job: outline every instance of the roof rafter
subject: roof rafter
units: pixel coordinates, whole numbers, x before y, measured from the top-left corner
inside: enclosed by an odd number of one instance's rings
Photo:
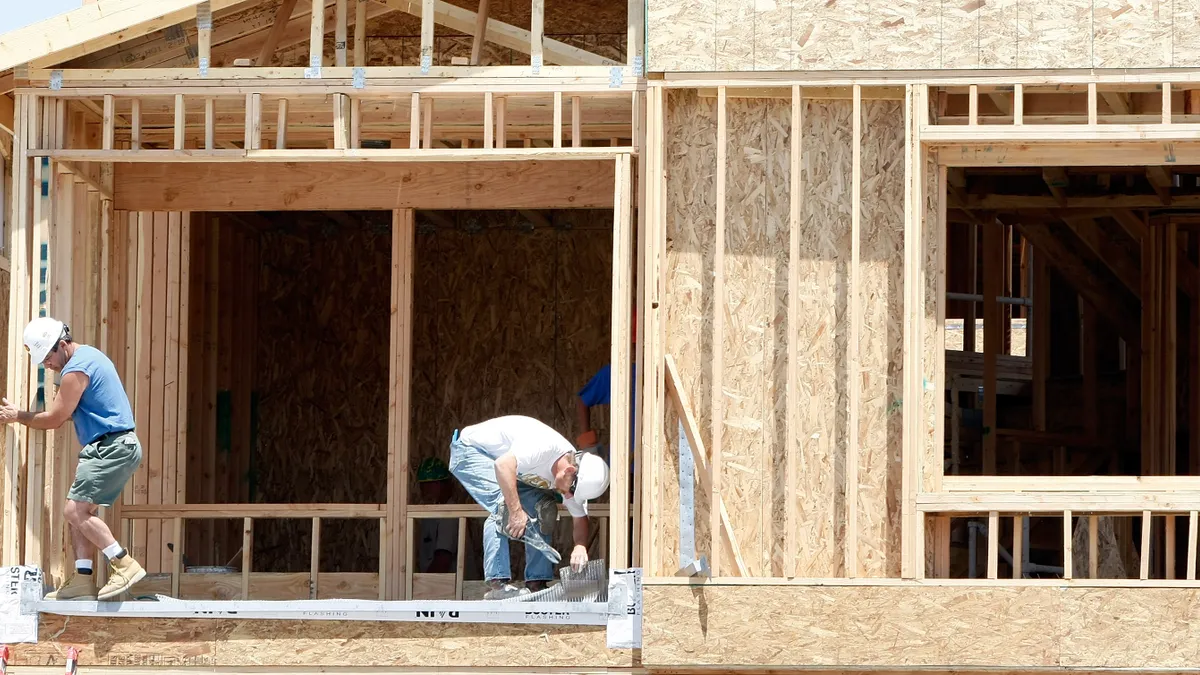
[[[98,0],[98,1],[5,34],[4,39],[0,41],[0,72],[28,62],[34,68],[44,68],[195,18],[195,8],[202,0]],[[209,0],[212,11],[220,11],[243,0]]]
[[[543,43],[546,60],[550,63],[566,66],[581,65],[622,65],[614,61],[555,40],[544,38]],[[528,55],[531,50],[531,36],[530,31],[489,18],[487,22],[486,40]],[[456,6],[442,0],[436,0],[434,22],[467,35],[474,35],[477,13]],[[386,6],[418,17],[422,16],[422,0],[381,0]]]

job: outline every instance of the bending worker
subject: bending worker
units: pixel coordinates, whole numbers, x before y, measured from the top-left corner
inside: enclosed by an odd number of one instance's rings
[[[83,444],[74,481],[68,493],[63,513],[70,529],[76,559],[74,574],[69,574],[57,590],[47,595],[50,600],[105,600],[123,593],[146,575],[143,568],[115,539],[106,523],[95,515],[99,505],[111,506],[141,462],[142,449],[134,430],[134,416],[120,379],[111,360],[97,348],[73,342],[67,325],[48,316],[31,321],[24,330],[24,343],[35,367],[40,364],[49,370],[61,373],[61,380],[55,397],[45,412],[20,411],[5,399],[0,402],[0,423],[19,422],[32,429],[47,430],[56,429],[72,418],[77,439]],[[97,592],[92,567],[95,548],[101,549],[110,562],[111,574],[107,584]]]
[[[563,503],[573,518],[573,547],[570,562],[575,570],[581,569],[588,560],[587,547],[589,529],[587,502],[602,495],[609,485],[608,465],[594,454],[577,451],[561,434],[538,420],[524,416],[513,415],[500,417],[455,431],[451,443],[450,470],[476,502],[493,514],[502,506],[507,506],[506,534],[513,539],[521,539],[532,513],[544,528],[556,521],[557,515],[556,493],[562,496]],[[512,586],[508,542],[501,538],[494,518],[485,520],[483,535],[485,580],[490,588],[484,599],[495,600],[543,589],[553,577],[553,563],[545,554],[526,544],[525,590]]]

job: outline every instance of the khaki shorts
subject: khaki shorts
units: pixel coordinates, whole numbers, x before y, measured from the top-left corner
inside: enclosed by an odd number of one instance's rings
[[[83,447],[79,455],[79,463],[74,481],[67,495],[68,499],[107,507],[114,504],[126,483],[140,465],[142,458],[142,448],[134,431],[105,435],[94,442]]]

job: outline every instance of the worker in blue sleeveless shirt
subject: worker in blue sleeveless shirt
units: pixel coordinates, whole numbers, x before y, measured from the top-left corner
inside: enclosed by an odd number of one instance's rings
[[[45,412],[20,411],[5,399],[0,402],[0,423],[17,422],[38,430],[58,429],[70,418],[82,448],[74,481],[68,493],[64,516],[70,528],[76,560],[75,569],[47,599],[60,600],[107,600],[126,591],[146,575],[144,569],[115,539],[106,523],[96,516],[98,506],[113,506],[127,482],[141,463],[142,449],[136,434],[133,413],[127,396],[112,361],[96,347],[74,343],[68,325],[46,316],[29,322],[24,332],[24,344],[35,366],[40,365],[61,375],[57,393]],[[91,563],[97,548],[110,560],[111,572],[107,584],[97,591]]]

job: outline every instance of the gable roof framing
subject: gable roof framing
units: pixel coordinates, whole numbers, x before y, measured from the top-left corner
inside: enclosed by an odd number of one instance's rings
[[[202,0],[101,0],[0,36],[0,72],[25,63],[34,68],[44,68],[156,31],[184,22],[195,17],[195,8]],[[245,0],[209,0],[212,10],[217,11],[237,4]]]

